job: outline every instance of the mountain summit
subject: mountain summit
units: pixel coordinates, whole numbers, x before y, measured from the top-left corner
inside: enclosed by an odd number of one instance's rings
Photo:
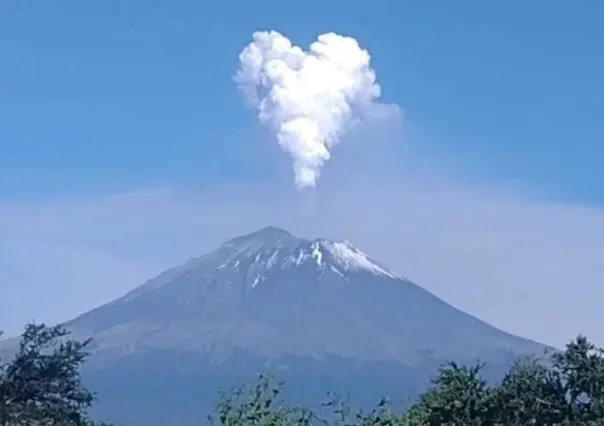
[[[422,288],[382,265],[350,243],[321,239],[310,240],[299,238],[282,229],[268,226],[251,233],[228,240],[215,250],[162,273],[119,299],[81,316],[67,325],[75,331],[94,338],[97,353],[119,357],[156,350],[184,350],[219,360],[239,351],[270,359],[291,355],[318,358],[335,355],[359,360],[413,363],[429,355],[441,359],[488,359],[515,354],[526,354],[541,350],[541,345],[508,334],[454,308]]]
[[[311,241],[298,238],[279,228],[268,226],[250,234],[230,240],[223,245],[227,261],[218,268],[236,267],[234,268],[247,267],[258,271],[258,275],[253,279],[252,288],[265,278],[260,272],[268,274],[273,271],[312,269],[320,275],[316,279],[322,279],[325,273],[335,273],[346,280],[345,274],[351,271],[369,273],[375,275],[396,278],[396,274],[381,266],[367,255],[347,241],[343,242],[338,242],[322,239],[316,239]]]
[[[480,360],[486,362],[491,378],[499,378],[509,365],[511,356],[543,352],[544,346],[508,334],[454,308],[432,294],[379,263],[350,243],[321,239],[306,240],[278,228],[268,226],[252,233],[228,240],[212,251],[168,270],[114,301],[85,314],[66,324],[76,337],[93,337],[92,356],[85,368],[86,380],[98,393],[101,402],[96,409],[97,418],[131,426],[198,425],[215,403],[217,392],[247,382],[260,372],[274,373],[287,384],[292,399],[304,404],[321,401],[325,391],[352,392],[360,407],[370,408],[383,395],[411,399],[427,386],[440,364],[451,360],[467,364]]]

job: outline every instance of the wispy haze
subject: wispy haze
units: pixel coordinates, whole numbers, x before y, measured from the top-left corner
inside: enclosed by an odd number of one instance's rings
[[[30,206],[4,206],[0,216],[0,226],[5,237],[0,246],[5,253],[1,265],[6,277],[9,306],[3,306],[1,320],[13,331],[28,319],[61,321],[120,295],[163,269],[214,248],[223,240],[268,224],[282,226],[302,236],[324,236],[350,240],[377,259],[457,306],[507,330],[559,346],[580,331],[603,343],[604,335],[592,319],[599,315],[604,248],[604,210],[585,206],[550,203],[447,182],[401,179],[395,182],[368,181],[347,187],[334,185],[318,192],[311,213],[301,208],[303,200],[278,188],[266,197],[267,187],[223,187],[206,194],[167,188],[150,189],[94,199]],[[31,298],[32,289],[46,286],[52,297]],[[243,199],[238,195],[244,191],[249,195]]]

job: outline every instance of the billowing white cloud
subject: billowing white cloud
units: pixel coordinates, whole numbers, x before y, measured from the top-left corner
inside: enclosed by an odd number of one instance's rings
[[[380,94],[380,87],[376,81],[376,75],[370,66],[370,56],[355,39],[331,33],[320,35],[307,52],[291,43],[289,39],[275,31],[253,33],[253,42],[239,54],[240,66],[235,78],[250,104],[257,109],[259,120],[273,132],[281,148],[292,157],[296,185],[300,188],[315,185],[323,165],[330,159],[333,146],[339,142],[343,134],[365,115],[376,115],[372,111]]]

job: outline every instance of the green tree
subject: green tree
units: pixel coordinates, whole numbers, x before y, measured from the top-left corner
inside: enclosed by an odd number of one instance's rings
[[[507,425],[548,425],[561,424],[564,420],[567,400],[564,396],[564,389],[559,377],[539,359],[531,357],[517,361],[504,376],[498,387],[494,389],[492,396],[494,400],[496,424]]]
[[[222,394],[216,406],[216,415],[208,417],[211,424],[226,426],[310,426],[315,418],[314,413],[310,410],[286,405],[280,396],[282,383],[275,384],[271,377],[266,375],[261,375],[257,384],[252,387],[239,387],[228,393]]]
[[[604,424],[604,351],[588,341],[584,336],[580,336],[567,345],[565,351],[552,355],[553,371],[552,375],[560,390],[567,402],[565,417],[566,422],[582,422],[582,424]]]
[[[494,424],[494,401],[492,397],[493,392],[479,374],[483,365],[477,365],[472,367],[460,366],[455,363],[450,363],[439,370],[439,374],[433,381],[435,386],[420,396],[418,402],[410,408],[407,414],[407,421],[409,425],[446,426],[486,426]]]
[[[565,351],[554,353],[550,358],[548,365],[536,359],[529,359],[515,364],[506,375],[497,389],[497,412],[499,424],[514,425],[604,425],[604,359],[602,350],[598,349],[582,335],[567,345]]]
[[[511,367],[497,386],[490,387],[481,379],[479,366],[472,368],[462,367],[452,364],[441,370],[434,382],[435,386],[420,396],[418,401],[407,413],[408,424],[416,426],[442,425],[507,426],[521,425],[558,426],[604,426],[604,351],[597,348],[584,337],[580,336],[566,346],[564,351],[555,353],[546,361],[535,358],[521,359]]]
[[[53,327],[31,324],[26,326],[21,338],[17,352],[9,363],[0,362],[0,425],[80,426],[94,424],[87,416],[87,411],[95,400],[94,396],[82,383],[79,370],[88,356],[86,349],[91,340],[80,341],[71,339],[68,331],[59,326]]]

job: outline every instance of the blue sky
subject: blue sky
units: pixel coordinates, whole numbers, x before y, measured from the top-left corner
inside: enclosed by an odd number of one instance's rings
[[[507,329],[559,344],[570,336],[540,323],[525,330],[509,313],[527,290],[536,299],[546,291],[565,293],[564,287],[545,288],[532,282],[552,280],[549,275],[537,275],[507,289],[510,301],[488,307],[476,293],[485,286],[497,286],[495,270],[515,268],[513,278],[534,276],[534,269],[573,257],[563,251],[547,254],[544,247],[564,243],[585,255],[554,276],[581,276],[586,291],[596,291],[599,255],[604,256],[604,73],[604,3],[587,1],[427,2],[414,1],[336,2],[305,1],[300,7],[279,2],[198,2],[187,0],[126,0],[41,2],[9,0],[0,4],[0,226],[11,236],[0,248],[11,259],[0,263],[0,284],[11,298],[0,317],[0,326],[12,332],[33,316],[48,321],[62,319],[114,297],[164,267],[209,248],[218,240],[271,219],[307,233],[357,234],[357,239],[446,299]],[[389,189],[403,205],[411,201],[425,209],[411,214],[403,242],[385,241],[383,228],[360,232],[354,222],[343,225],[334,217],[314,225],[281,205],[295,199],[288,160],[257,124],[252,111],[246,109],[232,77],[237,67],[237,54],[250,41],[253,30],[276,29],[304,47],[321,33],[331,31],[353,36],[371,53],[385,102],[398,104],[404,112],[403,129],[382,131],[382,141],[361,141],[336,153],[317,189],[322,208],[332,212]],[[443,232],[436,238],[434,229],[448,220],[466,225],[476,210],[460,206],[461,200],[488,210],[490,215],[478,215],[465,239],[489,259],[491,270],[467,275],[475,267],[467,249],[452,244],[452,238],[465,238]],[[510,265],[519,240],[500,246],[492,242],[514,229],[520,237],[537,228],[539,245],[531,255],[543,256],[532,264]],[[432,263],[451,262],[459,256],[469,263],[450,269],[446,278],[430,273]],[[222,216],[227,205],[239,214],[217,226],[215,214]],[[408,245],[410,229],[418,229],[413,244],[424,244],[416,254]],[[593,320],[587,313],[571,326],[578,331]],[[495,212],[518,212],[522,226]],[[33,290],[41,296],[34,303],[23,298]],[[149,249],[148,238],[155,238],[162,249]],[[365,162],[363,179],[351,172]],[[444,205],[443,189],[445,194],[462,194]],[[436,224],[425,220],[430,214],[443,216]],[[152,210],[166,212],[141,221]],[[446,259],[429,259],[438,249]],[[257,205],[270,205],[270,215]],[[31,271],[52,267],[52,273]],[[82,269],[74,271],[75,257]],[[388,160],[387,178],[382,163]]]

